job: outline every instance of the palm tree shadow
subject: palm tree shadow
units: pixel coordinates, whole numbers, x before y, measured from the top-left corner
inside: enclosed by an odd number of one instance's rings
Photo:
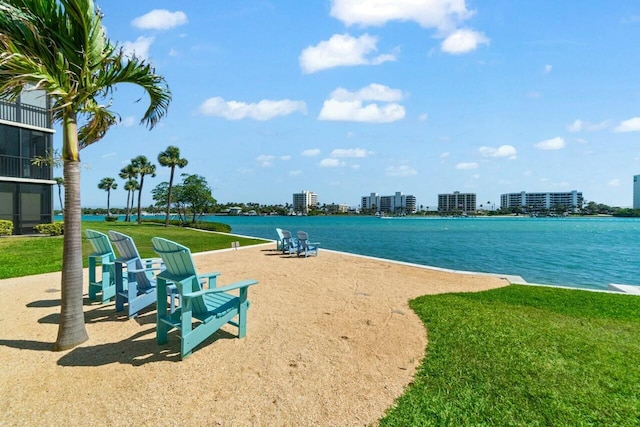
[[[58,360],[58,366],[100,366],[117,363],[139,366],[149,363],[164,361],[180,362],[180,337],[176,331],[169,334],[167,344],[159,346],[156,341],[155,329],[149,329],[137,333],[119,342],[101,344],[93,346],[75,348]],[[235,335],[223,330],[219,330],[206,340],[193,351],[196,352],[203,347],[221,339],[238,339]]]

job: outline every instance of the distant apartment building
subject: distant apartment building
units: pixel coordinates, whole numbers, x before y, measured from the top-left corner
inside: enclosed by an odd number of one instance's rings
[[[574,190],[569,192],[528,193],[526,192],[501,194],[501,209],[510,209],[518,207],[526,211],[530,211],[534,212],[542,210],[548,210],[561,209],[570,210],[574,212],[578,211],[581,207],[584,201],[582,192]]]
[[[350,208],[351,207],[347,204],[337,204],[333,203],[326,206],[327,210],[328,213],[333,214],[339,214],[348,213]]]
[[[633,209],[640,209],[640,175],[636,175],[634,176],[633,185]]]
[[[397,192],[392,196],[380,196],[376,193],[372,193],[368,196],[363,196],[361,199],[361,210],[369,210],[373,212],[401,214],[412,214],[417,212],[417,204],[416,197],[412,195],[403,195],[402,192]]]
[[[293,211],[299,213],[307,214],[310,210],[318,206],[318,195],[310,191],[304,190],[299,193],[293,193]]]
[[[35,225],[52,222],[53,214],[53,177],[52,167],[48,165],[38,166],[31,163],[36,156],[44,157],[52,155],[54,129],[52,129],[48,99],[44,91],[38,90],[28,90],[23,92],[15,102],[10,102],[0,99],[0,219],[13,221],[14,234],[31,234]]]
[[[446,213],[459,212],[468,213],[476,211],[476,193],[461,193],[456,191],[453,193],[444,193],[438,195],[438,211],[442,213]]]

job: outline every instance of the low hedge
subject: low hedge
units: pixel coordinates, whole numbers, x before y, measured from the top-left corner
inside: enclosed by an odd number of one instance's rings
[[[5,235],[11,235],[13,232],[13,227],[14,229],[13,222],[10,220],[0,220],[0,236]]]
[[[48,234],[52,236],[58,236],[63,234],[64,230],[64,222],[57,222],[55,223],[49,223],[41,224],[34,226],[34,230],[41,234]]]
[[[179,220],[170,220],[169,224],[173,226],[194,228],[197,229],[226,233],[231,233],[231,226],[227,224],[220,223],[214,222],[202,222],[202,221],[194,223],[190,222],[183,222]],[[155,223],[160,224],[165,224],[165,220],[161,219],[143,219],[143,222]]]

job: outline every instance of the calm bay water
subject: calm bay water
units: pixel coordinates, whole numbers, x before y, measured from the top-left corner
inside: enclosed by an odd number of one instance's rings
[[[608,218],[524,218],[517,217],[451,218],[404,218],[346,217],[335,216],[325,217],[239,216],[235,217],[213,216],[204,220],[230,224],[233,233],[271,239],[277,239],[276,226],[294,232],[301,230],[308,232],[312,240],[321,242],[322,248],[450,269],[516,275],[522,276],[527,282],[575,287],[605,289],[609,283],[640,284],[640,219]]]

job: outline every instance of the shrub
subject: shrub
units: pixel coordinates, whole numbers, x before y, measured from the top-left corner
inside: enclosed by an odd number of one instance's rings
[[[64,222],[57,222],[55,223],[51,223],[41,224],[34,226],[34,230],[41,234],[48,234],[51,236],[58,236],[63,234],[64,228]]]
[[[110,222],[116,222],[118,220],[118,216],[114,215],[109,215],[105,216],[105,221]]]
[[[227,224],[220,223],[214,222],[196,222],[195,224],[190,222],[182,222],[182,221],[173,219],[169,221],[169,224],[173,226],[186,227],[210,231],[229,233],[231,232],[231,226]],[[147,222],[160,224],[165,225],[165,219],[151,219],[143,219],[143,222]]]
[[[5,235],[11,235],[13,232],[13,222],[10,220],[0,220],[0,236]]]

